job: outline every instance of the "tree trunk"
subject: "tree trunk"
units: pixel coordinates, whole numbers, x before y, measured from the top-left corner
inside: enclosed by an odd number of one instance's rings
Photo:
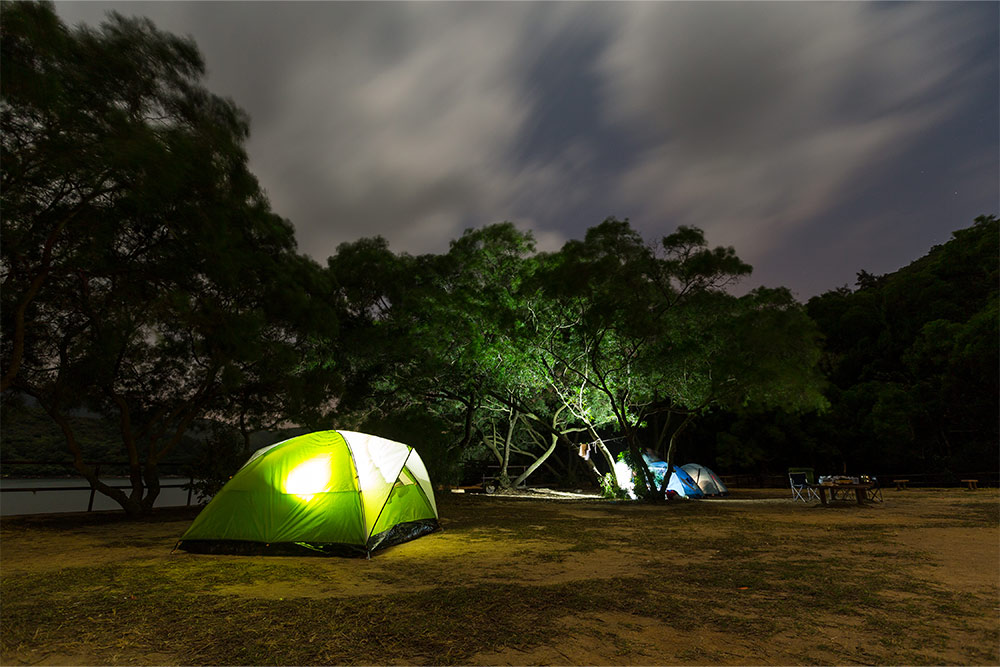
[[[563,439],[571,449],[577,448],[556,426],[548,424],[533,413],[528,411],[523,413],[525,419],[536,425],[543,431],[559,439]],[[588,458],[585,462],[588,468],[594,476],[595,482],[600,486],[603,476],[593,463],[593,460]],[[605,456],[611,461],[610,454],[601,442],[601,447]]]
[[[610,452],[605,444],[604,445],[603,439],[596,435],[596,432],[592,431],[592,435],[597,439],[589,444],[593,446],[600,452],[609,468],[609,473],[614,471],[615,460],[614,457]]]
[[[112,392],[108,392],[119,408],[120,426],[122,441],[125,446],[129,462],[129,477],[132,490],[124,504],[119,501],[129,518],[135,518],[147,513],[152,507],[152,502],[147,499],[147,480],[139,458],[138,447],[131,419],[131,413],[126,401]],[[158,479],[156,485],[158,490]]]
[[[683,431],[693,418],[693,414],[689,413],[673,433],[671,434],[665,460],[667,464],[667,470],[660,488],[660,492],[665,498],[666,489],[673,474],[673,460],[675,452],[677,439],[678,435]]]
[[[492,453],[496,459],[498,464],[502,464],[503,460],[503,456],[496,444],[496,430],[495,425],[491,423],[491,427],[493,432],[492,437],[490,437],[484,434],[482,440],[482,441]]]
[[[545,462],[554,451],[559,440],[563,435],[556,433],[559,415],[562,409],[561,407],[553,417],[552,431],[550,434],[550,446],[514,481],[511,486],[515,488],[521,484],[536,470]],[[573,443],[569,443],[571,447]]]
[[[658,497],[654,474],[649,469],[645,462],[636,431],[630,428],[626,436],[630,454],[637,469],[635,471],[638,475],[640,484],[635,484],[636,495],[642,499],[652,502],[662,499],[662,495]]]
[[[514,431],[518,417],[517,411],[512,408],[508,414],[508,427],[505,438],[500,473],[497,481],[500,488],[509,490],[512,486],[508,471],[511,447]]]
[[[21,299],[15,311],[11,358],[0,380],[0,392],[6,391],[12,385],[18,374],[23,357],[26,333],[26,316],[27,310],[47,278],[52,268],[51,264],[53,249],[64,228],[95,195],[91,195],[78,204],[76,208],[59,222],[46,240],[42,255],[41,267],[32,280],[24,295]]]
[[[50,416],[60,429],[68,449],[73,458],[73,467],[88,483],[93,490],[106,496],[117,502],[131,519],[142,515],[142,509],[138,501],[131,496],[126,494],[120,489],[109,486],[100,480],[94,467],[85,462],[82,450],[68,419],[62,412],[59,405],[46,399],[41,393],[30,386],[20,384],[18,388],[36,399],[44,410]]]
[[[604,477],[597,468],[592,459],[588,458],[584,462],[587,469],[592,473],[597,484],[600,486],[601,482],[603,481]],[[614,474],[613,472],[609,474]]]
[[[556,436],[551,436],[551,443],[548,449],[538,458],[519,476],[510,485],[515,488],[522,484],[532,473],[536,471],[555,450],[559,438]]]
[[[156,500],[159,494],[160,490],[158,466],[156,461],[148,461],[143,471],[143,475],[146,487],[146,492],[141,501],[141,509],[144,514],[151,513]]]

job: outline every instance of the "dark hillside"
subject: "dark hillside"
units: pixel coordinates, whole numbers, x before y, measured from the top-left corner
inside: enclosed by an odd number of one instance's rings
[[[13,407],[4,405],[0,427],[0,456],[3,462],[16,461],[38,461],[72,463],[72,458],[64,442],[62,433],[56,423],[39,407]],[[74,416],[70,421],[80,441],[97,460],[111,461],[121,459],[120,438],[113,425],[99,418],[80,416]],[[57,466],[45,466],[3,465],[2,474],[6,477],[73,474],[72,468]]]
[[[0,420],[0,473],[5,477],[77,475],[71,466],[72,459],[58,426],[40,407],[5,404]],[[87,463],[118,463],[126,460],[121,441],[121,434],[114,424],[96,415],[78,414],[68,419],[75,434],[87,456]],[[163,474],[178,473],[181,465],[190,459],[199,439],[197,431],[193,430],[169,459],[177,465],[165,464]],[[103,465],[102,474],[116,475],[126,473],[126,467]],[[34,461],[66,464],[62,465],[9,465],[14,461]]]
[[[855,292],[842,288],[811,299],[806,307],[826,335],[826,370],[833,385],[827,393],[833,408],[823,421],[831,433],[838,433],[844,460],[858,464],[865,461],[896,470],[949,471],[997,470],[998,464],[998,348],[997,303],[1000,274],[998,222],[995,216],[980,216],[971,227],[955,232],[952,239],[899,271],[879,277],[861,272]]]
[[[1000,465],[998,458],[1000,385],[998,290],[1000,282],[1000,238],[996,216],[982,216],[969,228],[954,232],[952,239],[894,273],[878,276],[861,271],[854,289],[843,287],[810,299],[806,308],[825,336],[822,366],[829,383],[825,393],[831,407],[823,414],[795,414],[779,411],[749,414],[715,413],[694,428],[679,454],[682,459],[715,463],[722,472],[783,475],[790,466],[813,466],[818,471],[928,476],[937,483],[955,482],[975,473],[995,481]]]

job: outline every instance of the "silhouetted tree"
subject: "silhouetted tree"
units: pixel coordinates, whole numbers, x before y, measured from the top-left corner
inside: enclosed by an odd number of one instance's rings
[[[997,449],[998,355],[997,304],[1000,273],[998,221],[995,216],[979,216],[971,227],[954,232],[952,239],[897,272],[876,278],[865,272],[858,273],[858,291],[834,290],[809,300],[808,310],[827,337],[823,365],[832,383],[828,393],[832,406],[830,413],[818,421],[814,428],[833,434],[844,460],[852,467],[887,471],[996,470],[998,462]]]
[[[46,2],[5,4],[2,29],[2,163],[3,242],[0,257],[3,291],[3,387],[32,395],[60,426],[79,473],[133,516],[150,510],[158,492],[158,463],[176,446],[196,418],[207,415],[244,421],[249,413],[259,422],[319,402],[322,390],[336,378],[322,347],[335,338],[336,320],[322,299],[330,292],[317,265],[296,255],[292,226],[273,212],[248,166],[243,144],[248,134],[247,116],[232,103],[202,88],[203,62],[193,42],[157,30],[150,21],[113,15],[97,29],[65,27]],[[112,489],[98,479],[72,429],[66,412],[85,404],[117,422],[130,471],[131,489]]]

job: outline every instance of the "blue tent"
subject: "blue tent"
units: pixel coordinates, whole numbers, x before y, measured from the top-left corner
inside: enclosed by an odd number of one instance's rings
[[[674,491],[680,495],[690,498],[704,498],[704,493],[689,473],[675,464],[672,468],[673,474],[668,481],[667,490]],[[667,470],[667,463],[655,456],[648,453],[642,455],[647,466],[654,475],[657,486],[661,485]]]
[[[716,474],[710,469],[699,464],[683,464],[682,469],[690,475],[706,496],[725,496],[729,494],[728,488]]]
[[[703,498],[704,494],[695,481],[688,473],[674,464],[673,473],[668,481],[667,490],[688,498]],[[629,468],[625,461],[618,461],[615,466],[615,473],[619,486],[628,492],[629,496],[634,498],[632,477],[634,473]],[[648,468],[653,474],[658,489],[661,485],[667,472],[667,464],[656,456],[647,453],[642,456]]]

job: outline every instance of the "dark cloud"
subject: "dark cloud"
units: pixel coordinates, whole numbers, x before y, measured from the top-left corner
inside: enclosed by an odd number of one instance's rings
[[[600,67],[606,79],[609,118],[657,135],[622,179],[623,198],[644,202],[642,220],[669,219],[701,225],[716,239],[733,244],[753,262],[796,228],[813,223],[846,196],[857,196],[856,183],[875,170],[884,170],[921,136],[945,123],[969,98],[976,88],[951,86],[948,82],[983,68],[970,60],[960,45],[991,36],[963,7],[920,3],[889,10],[861,3],[739,4],[650,4],[623,7],[618,37],[602,57]]]
[[[998,200],[998,5],[987,3],[278,3],[159,2],[155,3],[56,3],[67,21],[97,23],[107,9],[150,16],[161,29],[193,36],[206,57],[209,88],[236,100],[252,116],[251,163],[277,210],[295,223],[301,248],[322,261],[341,242],[381,233],[398,251],[441,251],[465,227],[509,219],[534,230],[543,248],[552,249],[609,215],[627,216],[650,237],[670,232],[678,223],[702,226],[712,242],[730,245],[757,267],[753,282],[791,285],[802,297],[850,281],[861,267],[881,273],[906,263],[980,213],[996,212]]]

